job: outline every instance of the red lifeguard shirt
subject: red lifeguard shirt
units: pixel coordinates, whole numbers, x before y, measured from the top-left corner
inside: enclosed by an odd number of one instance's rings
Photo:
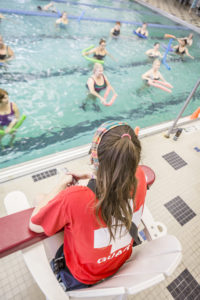
[[[81,282],[87,284],[93,284],[104,278],[111,276],[121,267],[130,256],[132,252],[132,248],[133,240],[129,233],[124,229],[121,233],[117,231],[115,240],[110,240],[108,229],[105,223],[102,227],[98,222],[94,213],[95,195],[88,187],[78,186],[72,186],[61,192],[44,207],[31,219],[32,223],[42,226],[46,234],[50,236],[54,234],[64,227],[64,254],[67,265],[74,277]],[[139,166],[136,173],[138,181],[137,189],[135,199],[136,207],[134,211],[132,221],[138,226],[142,215],[146,191],[146,184],[145,175]]]

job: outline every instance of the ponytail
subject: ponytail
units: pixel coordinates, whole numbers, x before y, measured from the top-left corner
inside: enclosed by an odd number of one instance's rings
[[[95,213],[98,220],[100,223],[99,212],[101,215],[103,220],[107,225],[110,235],[110,239],[114,238],[118,226],[125,226],[128,232],[129,228],[130,230],[133,211],[133,207],[131,207],[130,199],[134,199],[137,186],[137,181],[135,175],[138,164],[140,159],[141,147],[140,143],[132,128],[127,125],[124,125],[113,128],[104,134],[98,147],[98,154],[99,166],[97,172],[96,192],[98,201],[95,207]]]

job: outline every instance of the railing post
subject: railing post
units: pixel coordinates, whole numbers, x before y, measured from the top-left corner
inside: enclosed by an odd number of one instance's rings
[[[179,113],[172,126],[164,136],[164,137],[169,138],[171,133],[172,133],[172,132],[178,121],[182,115],[187,106],[188,105],[196,90],[200,84],[200,78],[196,83],[193,89],[188,97],[185,102],[184,105]]]

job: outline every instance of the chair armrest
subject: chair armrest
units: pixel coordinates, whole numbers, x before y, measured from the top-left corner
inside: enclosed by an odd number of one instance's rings
[[[145,228],[144,227],[144,232],[146,237],[148,241],[156,239],[167,234],[167,228],[163,223],[159,222],[155,222],[152,215],[146,205],[144,205],[144,208],[142,216],[141,221]]]

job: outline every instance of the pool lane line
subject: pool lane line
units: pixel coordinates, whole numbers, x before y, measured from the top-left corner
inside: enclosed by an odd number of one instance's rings
[[[154,12],[149,12],[132,9],[125,8],[121,8],[106,6],[95,4],[83,3],[71,1],[60,0],[56,0],[53,2],[69,4],[79,6],[83,6],[97,8],[102,8],[110,10],[120,11],[135,12],[141,15],[141,14],[152,15],[158,15],[158,13]],[[48,1],[49,3],[49,0],[42,0],[44,1]]]
[[[60,14],[58,13],[39,12],[35,11],[24,11],[20,10],[4,9],[0,9],[0,13],[16,14],[20,15],[35,16],[48,17],[52,17],[56,18],[60,17]],[[138,26],[141,26],[142,24],[141,22],[129,21],[122,20],[116,19],[97,18],[87,17],[82,17],[81,21],[91,21],[100,22],[111,23],[115,23],[118,21],[125,24],[130,24]],[[184,30],[190,30],[189,28],[181,26],[167,25],[152,23],[148,23],[148,27],[157,28],[173,29]],[[68,19],[78,20],[79,16],[72,16],[68,15]]]
[[[54,77],[60,77],[74,74],[75,73],[79,73],[83,75],[87,75],[91,73],[91,69],[88,69],[88,67],[83,67],[81,68],[77,66],[76,68],[70,69],[67,67],[57,70],[47,70],[35,73],[31,73],[11,72],[13,73],[7,72],[0,72],[0,76],[1,84],[6,84],[19,82],[23,82],[27,83],[34,80],[46,79]],[[153,60],[145,59],[147,60],[129,63],[125,65],[119,65],[118,68],[123,69],[128,69],[140,66],[149,65],[151,65]],[[170,62],[186,62],[180,57],[169,57],[168,60]],[[118,69],[107,66],[105,68],[105,72],[108,71],[115,71]],[[195,61],[200,61],[200,58],[195,58]],[[194,62],[188,60],[187,63],[192,62]]]
[[[38,150],[54,144],[58,142],[64,141],[68,139],[72,139],[77,134],[85,134],[89,132],[94,133],[94,128],[98,128],[101,124],[109,120],[120,120],[124,121],[128,119],[131,120],[137,119],[138,117],[141,119],[148,115],[152,115],[152,113],[159,109],[166,109],[166,102],[158,102],[156,101],[149,104],[147,102],[145,103],[149,105],[144,109],[138,108],[132,109],[128,111],[122,112],[117,116],[112,115],[92,121],[89,125],[87,121],[83,121],[78,124],[74,126],[67,126],[63,128],[59,131],[53,131],[54,129],[53,127],[48,129],[49,130],[37,137],[29,137],[21,138],[15,141],[12,148],[5,146],[4,150],[0,149],[0,155],[5,156],[13,152],[23,152],[22,156],[23,155],[30,152],[30,149]],[[171,93],[168,97],[167,106],[171,105],[173,106],[182,103],[182,99],[186,97],[186,93],[182,93],[176,98]],[[196,91],[194,98],[195,99],[200,97],[200,92]],[[4,163],[8,162],[11,158],[4,160],[3,164]],[[138,98],[138,103],[140,100]],[[28,113],[27,118],[28,120]]]
[[[26,35],[18,37],[14,36],[6,36],[7,42],[9,45],[9,42],[18,41],[22,43],[26,40],[36,41],[40,41],[46,39],[66,39],[78,41],[81,40],[81,41],[85,40],[89,41],[93,40],[97,38],[98,39],[102,38],[102,35],[96,36],[97,35],[93,36],[90,35],[90,37],[82,36],[74,35],[76,36],[69,35],[69,34],[65,36],[65,35],[60,34],[59,36],[58,34],[54,35],[40,34],[36,36]],[[149,39],[156,40],[165,40],[167,39],[163,37],[165,36],[151,36],[147,38]],[[138,39],[137,38],[133,39],[134,35],[133,37],[130,32],[130,40],[129,40],[127,35],[127,40],[132,41],[138,41]],[[109,39],[110,37],[111,36],[107,36],[106,39]],[[120,41],[120,36],[119,39]]]

